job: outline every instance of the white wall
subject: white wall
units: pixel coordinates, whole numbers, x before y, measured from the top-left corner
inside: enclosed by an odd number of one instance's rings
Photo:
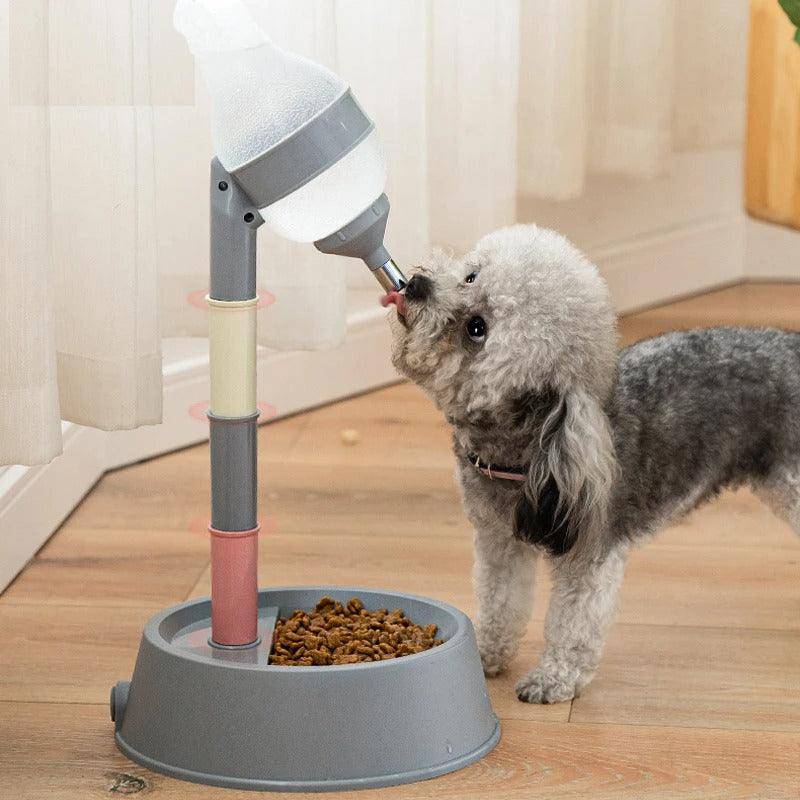
[[[753,281],[787,280],[792,281],[800,281],[800,231],[764,222],[748,217],[745,224],[745,274],[747,279]]]

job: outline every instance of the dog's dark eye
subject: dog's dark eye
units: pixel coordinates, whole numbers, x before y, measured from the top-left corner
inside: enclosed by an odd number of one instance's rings
[[[465,282],[469,284],[474,282],[477,276],[477,273],[473,272],[466,276],[465,281]]]
[[[473,341],[480,342],[485,339],[487,327],[483,318],[479,316],[473,316],[468,321],[466,326],[467,334]]]

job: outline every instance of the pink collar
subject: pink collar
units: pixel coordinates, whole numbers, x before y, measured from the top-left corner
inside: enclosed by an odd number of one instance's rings
[[[494,465],[490,463],[482,461],[478,455],[471,453],[467,455],[467,460],[481,473],[491,479],[501,479],[521,482],[526,479],[528,471],[528,467],[514,467]]]

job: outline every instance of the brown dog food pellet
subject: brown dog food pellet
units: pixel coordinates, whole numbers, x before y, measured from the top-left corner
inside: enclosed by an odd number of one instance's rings
[[[387,660],[421,652],[442,644],[443,639],[436,639],[437,626],[433,624],[422,627],[409,620],[401,609],[368,611],[357,597],[344,604],[324,596],[311,612],[296,610],[287,618],[279,618],[276,623],[269,660],[270,664],[289,666],[318,666]]]

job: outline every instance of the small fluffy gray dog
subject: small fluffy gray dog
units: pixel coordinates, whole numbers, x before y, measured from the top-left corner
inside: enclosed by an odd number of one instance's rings
[[[429,394],[453,427],[458,479],[466,512],[475,529],[476,632],[486,675],[500,674],[515,654],[530,617],[536,556],[541,551],[552,561],[553,589],[545,625],[545,647],[539,664],[516,684],[519,699],[535,703],[566,701],[578,695],[595,674],[630,546],[726,487],[748,484],[782,517],[800,531],[800,335],[773,330],[725,328],[666,334],[618,351],[615,319],[606,285],[594,266],[560,234],[524,224],[489,234],[463,259],[437,254],[417,270],[403,293],[387,295],[383,303],[395,303],[393,363]]]

